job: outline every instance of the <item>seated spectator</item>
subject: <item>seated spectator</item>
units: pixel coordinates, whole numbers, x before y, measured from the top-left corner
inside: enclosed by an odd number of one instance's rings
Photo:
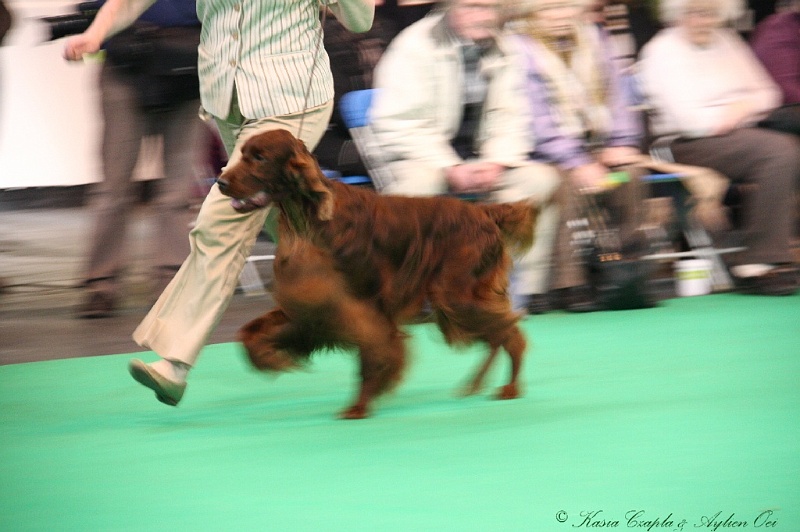
[[[735,281],[742,292],[774,295],[791,294],[797,290],[797,273],[792,261],[790,242],[793,226],[794,190],[800,171],[800,147],[795,137],[755,126],[781,103],[779,90],[742,38],[724,25],[737,17],[741,7],[737,2],[718,0],[662,0],[661,7],[663,21],[670,26],[663,30],[644,47],[640,64],[643,89],[654,111],[651,127],[656,135],[679,135],[672,145],[672,155],[677,162],[709,167],[723,174],[735,183],[746,183],[754,185],[746,203],[741,238],[745,251],[729,256]]]
[[[754,52],[781,90],[783,105],[774,111],[762,122],[763,126],[800,135],[800,0],[790,0],[779,12],[768,17],[757,25],[751,37],[751,44]]]
[[[557,214],[549,199],[558,185],[558,175],[552,167],[528,160],[525,108],[517,71],[495,36],[500,32],[500,0],[450,0],[444,3],[441,10],[409,26],[394,39],[377,66],[374,79],[377,91],[371,112],[372,127],[394,179],[382,187],[382,193],[426,196],[449,194],[477,196],[482,200],[501,202],[532,200],[543,205],[538,219],[534,248],[517,262],[511,286],[515,307],[521,309],[531,295],[545,292]]]
[[[599,27],[583,16],[584,3],[580,0],[530,0],[528,4],[530,9],[514,39],[520,50],[520,59],[527,83],[528,106],[531,112],[531,135],[537,142],[530,156],[535,160],[557,165],[566,176],[558,198],[562,213],[555,254],[552,305],[570,311],[588,311],[597,309],[595,289],[588,284],[586,266],[572,250],[569,220],[585,217],[584,207],[588,202],[605,203],[611,221],[619,231],[622,242],[630,242],[636,235],[642,219],[640,178],[646,171],[635,164],[643,160],[639,148],[642,142],[641,121],[633,111],[621,84],[621,79],[608,35]],[[611,188],[609,178],[611,173],[623,171],[629,176],[627,182]]]

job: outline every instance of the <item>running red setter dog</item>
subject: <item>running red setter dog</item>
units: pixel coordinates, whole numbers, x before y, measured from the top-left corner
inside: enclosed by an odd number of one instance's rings
[[[500,347],[504,348],[511,360],[511,380],[497,392],[502,400],[519,397],[518,379],[526,345],[508,296],[508,275],[512,262],[506,247],[519,252],[531,246],[537,210],[531,204],[475,204],[448,197],[422,198],[378,195],[372,190],[349,186],[326,178],[304,144],[285,129],[258,134],[244,143],[241,160],[222,174],[217,184],[239,210],[271,204],[280,209],[277,252],[274,267],[274,297],[277,307],[242,327],[239,336],[254,366],[262,370],[284,371],[305,363],[316,348],[355,347],[359,352],[361,385],[356,399],[340,416],[351,420],[368,416],[373,399],[391,389],[402,377],[406,357],[405,336],[398,327],[413,320],[428,302],[438,325],[449,345],[460,345],[481,341],[488,345],[489,355],[464,391],[476,394]]]

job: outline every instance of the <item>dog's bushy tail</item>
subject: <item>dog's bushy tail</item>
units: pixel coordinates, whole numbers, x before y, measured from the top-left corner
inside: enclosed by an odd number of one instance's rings
[[[505,243],[513,255],[518,255],[529,249],[534,243],[534,235],[538,209],[532,202],[521,201],[512,203],[486,204],[484,209],[500,229]]]

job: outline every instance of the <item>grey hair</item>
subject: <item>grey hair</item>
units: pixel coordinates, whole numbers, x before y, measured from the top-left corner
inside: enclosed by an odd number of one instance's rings
[[[659,6],[660,18],[663,23],[671,25],[677,22],[683,15],[688,5],[696,0],[659,0]],[[745,12],[744,0],[716,0],[720,17],[723,21],[728,22],[738,20]]]

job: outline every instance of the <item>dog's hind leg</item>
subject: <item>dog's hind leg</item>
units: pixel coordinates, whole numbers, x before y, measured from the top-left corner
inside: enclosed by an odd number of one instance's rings
[[[510,359],[510,381],[497,392],[498,399],[511,399],[520,396],[519,378],[527,345],[526,340],[516,322],[516,316],[508,310],[504,313],[491,308],[488,310],[473,306],[455,314],[448,319],[441,319],[439,323],[445,332],[446,338],[465,338],[471,341],[477,340],[487,343],[490,349],[489,354],[470,382],[464,390],[465,395],[475,394],[481,390],[485,376],[495,360],[501,347],[506,351]]]
[[[514,326],[509,332],[509,334],[503,342],[502,345],[510,357],[511,365],[510,371],[511,373],[509,382],[500,388],[496,396],[499,399],[512,399],[520,396],[519,376],[527,343],[523,335],[518,326]]]
[[[511,363],[511,379],[497,394],[497,398],[508,399],[519,397],[520,393],[518,381],[526,346],[526,341],[517,324],[519,317],[511,309],[511,305],[502,284],[495,277],[486,279],[471,287],[465,282],[458,284],[450,283],[435,302],[437,306],[437,322],[448,343],[457,345],[471,343],[477,340],[487,343],[491,350],[486,359],[462,393],[468,395],[476,393],[481,390],[485,376],[496,358],[500,347],[508,353]]]
[[[499,352],[499,346],[491,346],[487,357],[481,366],[466,386],[460,391],[461,395],[465,396],[474,395],[480,392],[483,388],[485,376],[495,360]]]
[[[526,347],[526,341],[518,327],[514,326],[509,332],[508,336],[504,341],[497,343],[491,342],[489,354],[468,384],[461,393],[466,396],[475,394],[482,391],[485,377],[497,357],[501,345],[509,355],[511,363],[509,382],[498,390],[496,397],[500,399],[512,399],[520,396],[519,376]]]

